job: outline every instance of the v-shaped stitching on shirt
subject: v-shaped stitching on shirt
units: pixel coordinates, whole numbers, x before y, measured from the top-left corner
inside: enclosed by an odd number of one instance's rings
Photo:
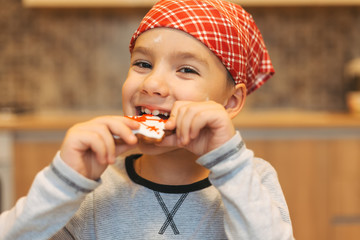
[[[176,203],[170,213],[169,211],[161,196],[159,192],[155,191],[154,192],[154,193],[160,205],[166,216],[166,220],[159,231],[159,234],[164,234],[164,233],[169,225],[170,225],[175,235],[179,235],[180,233],[173,219],[176,213],[184,201],[188,194],[189,193],[186,193],[182,194],[178,201]]]

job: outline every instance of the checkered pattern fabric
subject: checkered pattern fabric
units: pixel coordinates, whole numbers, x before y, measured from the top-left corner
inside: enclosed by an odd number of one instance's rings
[[[191,35],[206,45],[221,61],[231,74],[236,84],[241,83],[246,84],[248,94],[252,92],[258,88],[274,74],[274,70],[272,65],[261,34],[250,14],[238,5],[221,0],[160,0],[147,14],[143,19],[139,27],[132,37],[130,44],[130,53],[132,50],[136,40],[139,35],[147,30],[159,27],[167,27],[181,30]]]

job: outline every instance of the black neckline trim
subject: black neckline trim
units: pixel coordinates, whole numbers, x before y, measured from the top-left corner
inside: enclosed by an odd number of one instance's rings
[[[155,183],[150,181],[143,178],[137,174],[134,168],[134,161],[141,156],[143,155],[139,154],[134,154],[136,155],[131,155],[125,158],[125,165],[127,173],[129,177],[132,181],[136,183],[152,190],[164,193],[175,193],[173,194],[180,193],[178,194],[192,192],[204,189],[210,186],[211,186],[211,184],[208,178],[206,178],[200,181],[191,184],[185,185],[167,185]]]

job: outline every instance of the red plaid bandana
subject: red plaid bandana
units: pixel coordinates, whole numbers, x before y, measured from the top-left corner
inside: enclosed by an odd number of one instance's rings
[[[231,74],[236,84],[242,83],[246,84],[248,94],[257,89],[274,74],[274,70],[260,32],[251,16],[241,7],[235,4],[221,0],[185,0],[181,1],[173,0],[160,0],[145,16],[133,36],[130,43],[130,53],[132,50],[136,40],[139,35],[147,30],[159,27],[167,27],[181,30],[191,35],[206,45],[221,61]]]

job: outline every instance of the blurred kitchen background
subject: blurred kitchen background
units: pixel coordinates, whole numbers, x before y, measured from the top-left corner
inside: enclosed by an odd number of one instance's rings
[[[37,110],[50,109],[89,109],[93,110],[104,109],[121,109],[121,86],[126,76],[129,63],[128,42],[148,7],[130,8],[52,9],[24,8],[20,0],[1,0],[0,15],[0,106],[12,106]],[[350,78],[346,78],[344,74],[346,64],[353,59],[360,58],[360,6],[335,7],[321,6],[290,7],[284,6],[244,7],[252,14],[263,35],[277,74],[257,92],[249,97],[247,108],[254,109],[273,109],[271,108],[334,111],[346,111],[345,96],[349,86]]]
[[[277,169],[293,222],[295,237],[301,240],[351,240],[360,239],[360,114],[356,113],[360,89],[360,0],[303,0],[243,0],[245,9],[251,13],[262,33],[276,71],[275,76],[262,87],[248,97],[244,112],[234,122],[244,137],[248,146],[259,156],[267,160]],[[25,7],[21,0],[0,0],[0,212],[11,207],[16,199],[26,194],[36,173],[49,164],[60,145],[67,129],[75,123],[105,113],[121,113],[121,86],[126,77],[130,58],[128,48],[129,40],[149,7],[149,0],[99,0],[98,2],[129,3],[138,6],[90,7]],[[353,110],[349,112],[348,97],[353,96]],[[50,0],[47,2],[61,2],[61,0]],[[23,0],[29,2],[41,2],[34,0]]]

